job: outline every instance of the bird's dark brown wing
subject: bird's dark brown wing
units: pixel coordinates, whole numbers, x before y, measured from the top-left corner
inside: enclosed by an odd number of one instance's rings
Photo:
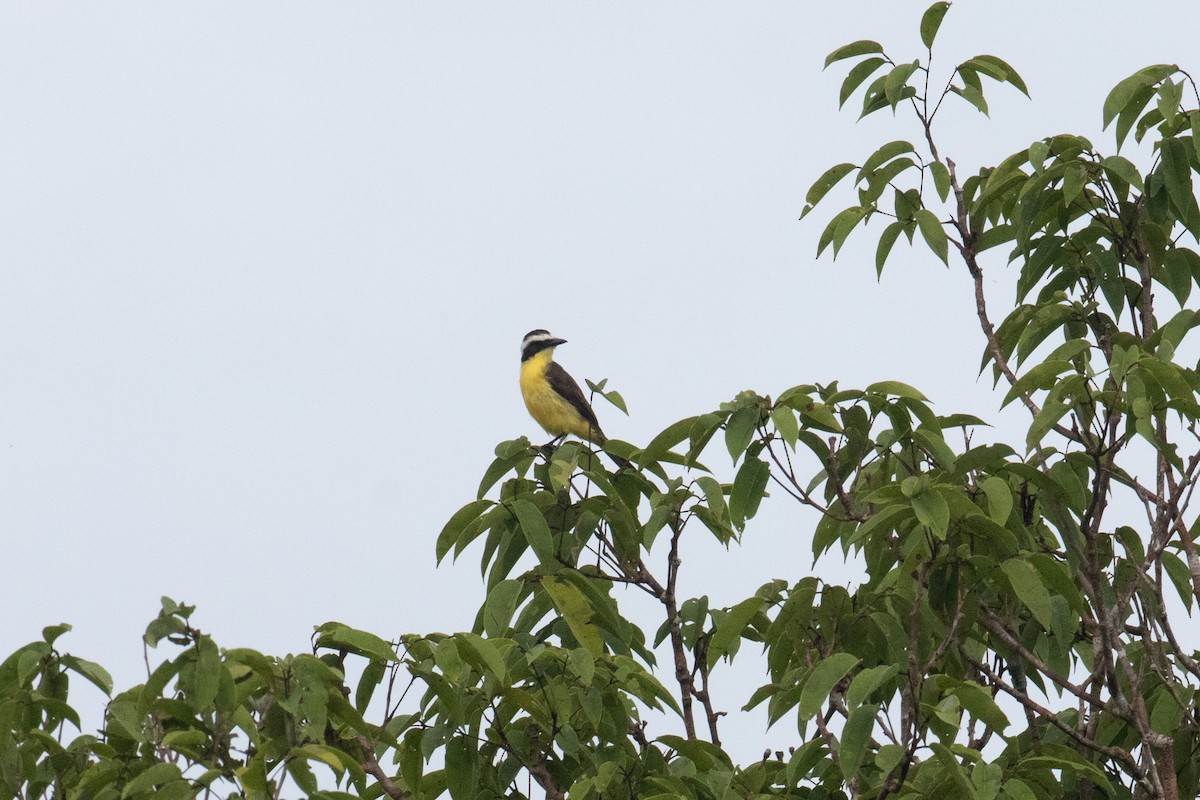
[[[557,393],[571,404],[602,440],[603,436],[595,414],[579,386],[576,382],[560,365],[553,361],[547,366],[546,377],[551,387]]]

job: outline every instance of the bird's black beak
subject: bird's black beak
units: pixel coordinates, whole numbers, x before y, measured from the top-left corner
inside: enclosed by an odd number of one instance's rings
[[[547,345],[554,347],[559,346],[557,345],[566,344],[567,340],[559,338],[554,338],[547,341]]]

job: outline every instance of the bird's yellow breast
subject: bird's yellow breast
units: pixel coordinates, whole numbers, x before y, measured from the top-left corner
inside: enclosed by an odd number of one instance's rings
[[[552,354],[550,350],[544,350],[522,362],[520,374],[520,385],[523,398],[529,413],[544,430],[554,437],[569,433],[585,439],[593,438],[595,432],[575,408],[553,389],[545,375],[551,361]]]

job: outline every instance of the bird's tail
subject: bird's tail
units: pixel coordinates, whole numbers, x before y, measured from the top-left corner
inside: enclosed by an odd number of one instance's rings
[[[597,427],[589,427],[587,439],[603,449],[609,438]],[[614,461],[618,469],[633,468],[633,463],[622,457],[607,451],[604,452]]]

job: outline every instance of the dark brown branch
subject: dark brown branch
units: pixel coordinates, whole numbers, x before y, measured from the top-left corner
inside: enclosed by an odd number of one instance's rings
[[[565,792],[557,786],[556,782],[548,769],[544,752],[535,763],[527,767],[530,774],[538,784],[545,792],[548,800],[565,800],[566,796]]]
[[[356,739],[363,753],[363,760],[362,764],[365,771],[376,779],[386,795],[393,800],[405,800],[411,796],[409,792],[395,785],[391,778],[382,768],[378,762],[374,746],[363,734],[357,734]]]
[[[1137,778],[1142,781],[1142,773],[1130,753],[1118,747],[1107,747],[1086,738],[1076,729],[1060,720],[1055,713],[1034,701],[1027,693],[1017,689],[1006,682],[984,662],[976,660],[961,647],[959,651],[965,660],[989,678],[989,682],[1019,702],[1032,714],[1043,719],[1091,751],[1099,753],[1123,765]]]

